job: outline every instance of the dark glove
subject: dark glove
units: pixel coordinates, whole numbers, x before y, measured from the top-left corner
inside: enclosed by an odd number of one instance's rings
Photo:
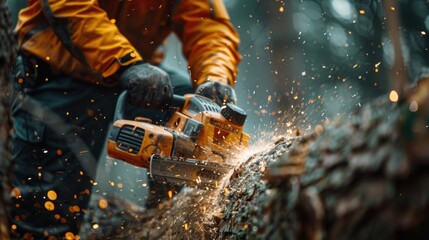
[[[159,108],[171,101],[173,94],[173,89],[168,74],[156,67],[146,63],[139,63],[126,68],[120,75],[119,79],[122,86],[129,92],[131,104],[145,108]]]
[[[226,105],[226,103],[236,103],[237,99],[235,91],[231,86],[217,82],[211,81],[206,81],[199,85],[196,90],[195,93],[199,95],[204,96],[212,100],[218,104],[220,106]]]

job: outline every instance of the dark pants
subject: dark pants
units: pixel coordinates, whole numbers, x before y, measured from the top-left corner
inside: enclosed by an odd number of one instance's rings
[[[17,90],[13,107],[14,126],[16,131],[13,141],[12,194],[11,198],[13,207],[10,212],[11,227],[16,238],[32,238],[39,239],[54,236],[61,238],[68,234],[78,234],[85,210],[88,204],[98,159],[101,153],[106,135],[113,117],[117,97],[121,91],[120,87],[112,88],[102,87],[79,81],[69,76],[56,76],[49,74],[49,70],[45,65],[45,69],[39,66],[36,86]],[[192,85],[187,77],[168,70],[176,94],[183,94],[193,92]],[[144,110],[144,116],[152,118],[156,121],[165,119],[166,114],[155,110]]]

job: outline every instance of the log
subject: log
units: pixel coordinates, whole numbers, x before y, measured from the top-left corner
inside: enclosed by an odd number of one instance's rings
[[[421,80],[415,88],[409,91],[407,100],[400,103],[390,102],[386,96],[375,100],[359,109],[350,116],[339,117],[316,127],[315,132],[291,138],[284,136],[269,145],[262,151],[245,160],[225,182],[222,188],[212,191],[186,189],[154,209],[145,209],[136,206],[119,197],[105,196],[94,197],[81,236],[90,239],[122,238],[127,239],[314,239],[428,239],[429,207],[429,154],[427,150],[429,141],[429,78]]]

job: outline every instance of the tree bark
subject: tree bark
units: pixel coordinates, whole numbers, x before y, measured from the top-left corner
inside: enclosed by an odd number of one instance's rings
[[[11,144],[10,139],[12,126],[9,111],[10,113],[10,97],[11,91],[9,77],[9,69],[14,55],[14,51],[11,28],[11,24],[9,18],[9,14],[5,5],[5,0],[0,0],[0,80],[0,158],[0,190],[1,194],[0,199],[0,236],[4,239],[9,239],[9,227],[6,214],[7,209],[8,197],[10,191],[8,183],[8,172],[11,156]]]

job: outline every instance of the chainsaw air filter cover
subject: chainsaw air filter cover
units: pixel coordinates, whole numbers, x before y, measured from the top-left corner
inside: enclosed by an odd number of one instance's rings
[[[221,114],[229,121],[235,124],[240,126],[244,125],[247,115],[245,111],[236,105],[234,104],[229,103],[221,109]]]

